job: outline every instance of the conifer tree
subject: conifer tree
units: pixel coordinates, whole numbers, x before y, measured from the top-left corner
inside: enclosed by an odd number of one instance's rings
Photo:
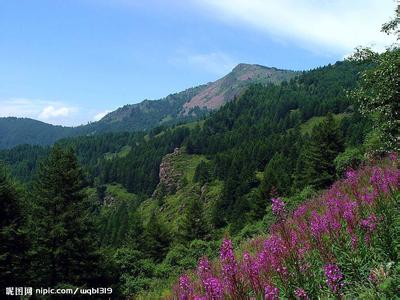
[[[48,157],[41,165],[34,183],[34,212],[31,226],[34,238],[33,253],[33,268],[37,274],[36,278],[38,284],[54,287],[61,284],[81,285],[88,284],[94,280],[95,276],[98,257],[96,253],[96,242],[94,228],[89,211],[89,204],[83,192],[84,183],[81,169],[72,150],[64,150],[56,144]]]
[[[194,179],[195,182],[199,182],[202,186],[203,185],[209,181],[210,177],[210,175],[206,163],[202,160],[198,165],[195,170]]]
[[[204,212],[203,205],[200,199],[196,198],[189,202],[189,205],[181,223],[179,229],[180,234],[183,241],[191,241],[197,239],[203,239],[208,232],[208,224],[204,217]]]
[[[128,247],[135,250],[143,250],[142,248],[143,239],[142,241],[144,228],[143,225],[143,221],[141,215],[136,211],[134,211],[131,215],[129,221],[129,227],[127,232],[127,236],[125,244]]]
[[[304,164],[301,176],[304,179],[301,181],[307,185],[310,185],[316,188],[322,188],[326,187],[334,181],[335,177],[335,169],[334,160],[339,153],[343,151],[344,147],[342,135],[332,115],[333,114],[328,114],[324,121],[313,128],[311,137],[301,156],[302,162]]]
[[[276,189],[276,192],[280,195],[285,195],[289,192],[291,181],[291,168],[289,158],[285,157],[282,153],[276,153],[267,165],[264,171],[263,180],[261,184],[261,189],[263,193],[266,197],[270,197],[270,194],[273,189]]]
[[[17,286],[26,283],[26,271],[28,267],[25,257],[27,253],[28,241],[23,226],[24,226],[25,218],[21,205],[21,195],[17,191],[15,185],[5,169],[1,164],[0,166],[0,285],[1,289],[11,286]]]
[[[144,230],[143,235],[143,251],[148,257],[153,259],[154,261],[159,262],[164,258],[168,251],[171,240],[170,234],[164,223],[160,220],[154,212],[152,212],[151,216]]]

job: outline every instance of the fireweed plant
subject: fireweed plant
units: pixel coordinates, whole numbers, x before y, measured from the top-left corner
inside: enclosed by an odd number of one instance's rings
[[[373,166],[365,166],[357,171],[351,170],[347,171],[345,179],[338,181],[320,196],[303,203],[291,215],[286,211],[284,200],[277,198],[272,199],[272,211],[276,216],[276,222],[270,229],[270,233],[267,238],[260,238],[250,241],[241,256],[235,255],[231,240],[227,237],[222,242],[219,260],[212,263],[205,257],[200,260],[197,269],[181,276],[178,284],[174,285],[172,299],[188,300],[193,299],[282,299],[344,298],[346,291],[360,284],[365,284],[372,287],[377,286],[386,274],[383,266],[399,262],[399,245],[394,245],[399,225],[395,223],[399,215],[399,197],[395,198],[400,186],[400,174],[397,155],[393,155]]]

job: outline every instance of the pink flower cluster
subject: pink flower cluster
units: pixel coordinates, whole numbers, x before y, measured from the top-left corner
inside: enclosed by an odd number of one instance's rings
[[[265,294],[264,299],[267,300],[278,300],[279,298],[279,293],[280,295],[279,289],[273,286],[267,285],[265,288]]]
[[[329,288],[331,289],[334,294],[340,294],[340,292],[344,284],[343,281],[344,277],[339,267],[335,264],[328,264],[324,266],[324,271],[326,278],[326,282]]]
[[[272,211],[274,215],[279,216],[283,216],[283,215],[285,211],[285,203],[281,200],[283,199],[277,198],[273,198],[271,199],[272,205]]]
[[[312,290],[313,287],[324,286],[336,295],[340,295],[345,287],[344,282],[346,274],[338,263],[338,255],[348,252],[364,253],[376,233],[382,219],[379,213],[382,201],[391,202],[391,192],[399,190],[400,180],[400,172],[394,163],[387,163],[380,167],[365,167],[357,171],[348,172],[346,178],[336,183],[322,195],[315,199],[311,199],[300,206],[290,215],[285,212],[285,203],[279,198],[272,199],[272,212],[280,218],[278,222],[270,228],[270,235],[265,239],[255,239],[242,246],[248,251],[244,251],[241,258],[237,258],[234,252],[231,240],[225,238],[222,242],[219,261],[211,263],[205,257],[200,260],[197,270],[193,275],[193,283],[184,275],[180,278],[178,292],[179,299],[220,299],[245,299],[250,295],[266,299],[278,299],[280,295],[288,298],[307,299],[320,291]],[[314,280],[313,284],[307,285],[307,280]],[[325,266],[320,270],[321,265]]]

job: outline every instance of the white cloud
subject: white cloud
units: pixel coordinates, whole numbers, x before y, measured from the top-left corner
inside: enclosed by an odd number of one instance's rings
[[[0,117],[26,117],[40,120],[54,124],[73,125],[78,125],[76,113],[80,110],[76,107],[68,106],[61,102],[53,101],[47,101],[38,99],[20,98],[12,98],[8,99],[0,99]]]
[[[197,69],[201,69],[213,74],[220,76],[224,75],[233,69],[234,66],[238,63],[235,59],[228,55],[222,52],[200,53],[194,53],[184,50],[180,50],[175,58],[169,60],[170,63],[178,65],[189,65]]]
[[[48,119],[60,117],[66,117],[70,115],[71,113],[75,111],[75,109],[71,107],[67,107],[63,106],[59,107],[56,107],[52,105],[51,105],[44,107],[44,108],[41,112],[38,117],[42,119]]]
[[[98,121],[100,120],[111,111],[107,110],[105,111],[103,111],[98,113],[93,117],[93,121]]]
[[[356,47],[361,45],[372,46],[378,50],[382,50],[393,41],[380,31],[381,25],[389,19],[394,13],[395,1],[389,0],[281,0],[192,0],[199,5],[217,17],[235,24],[245,24],[252,27],[284,40],[294,40],[304,47],[316,51],[322,51],[330,53],[338,53],[342,55],[351,51]]]

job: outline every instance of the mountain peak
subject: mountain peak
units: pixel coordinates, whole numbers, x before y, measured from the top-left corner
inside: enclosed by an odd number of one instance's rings
[[[262,66],[255,64],[239,63],[232,71],[222,78],[209,84],[207,88],[191,99],[184,105],[184,113],[187,114],[192,109],[196,107],[210,109],[217,109],[227,102],[232,101],[247,85],[254,83],[268,84],[269,83],[279,83],[283,81],[288,80],[296,76],[298,73],[293,71],[285,70],[280,70],[276,68]]]
[[[237,64],[232,70],[232,72],[240,71],[245,70],[251,69],[264,68],[269,68],[267,67],[255,64],[241,63]]]

